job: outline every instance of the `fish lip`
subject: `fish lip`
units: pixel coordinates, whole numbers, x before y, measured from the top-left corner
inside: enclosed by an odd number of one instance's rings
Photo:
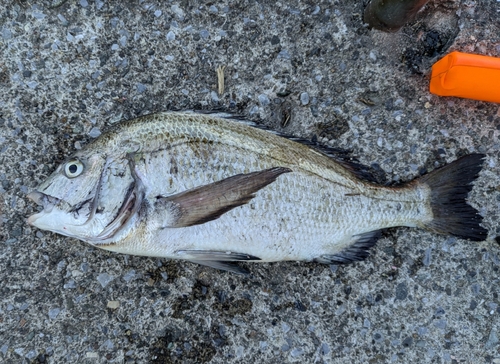
[[[43,205],[43,203],[42,199],[45,195],[42,193],[38,191],[34,190],[26,195],[26,197],[34,202],[38,205]]]
[[[43,210],[28,217],[27,222],[28,224],[33,226],[35,221],[43,214],[50,212],[54,206],[58,204],[60,201],[58,198],[45,194],[37,190],[34,190],[26,195],[26,197],[34,202],[39,206],[42,206]]]
[[[34,190],[26,195],[26,197],[34,202],[38,205],[43,207],[44,208],[48,207],[50,205],[57,205],[61,200],[57,198],[43,193],[37,190]]]

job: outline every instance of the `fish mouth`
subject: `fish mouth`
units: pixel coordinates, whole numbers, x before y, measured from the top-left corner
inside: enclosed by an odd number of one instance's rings
[[[57,198],[43,193],[35,190],[26,195],[26,197],[34,202],[39,206],[42,206],[43,210],[30,216],[27,221],[29,225],[33,225],[36,220],[43,214],[50,213],[54,206],[58,205],[61,201],[61,200]]]
[[[126,195],[126,197],[116,216],[103,230],[100,234],[89,240],[96,244],[102,243],[106,240],[111,238],[123,228],[132,217],[140,208],[142,201],[142,195],[140,189],[136,188],[135,183],[132,183]],[[42,206],[43,210],[28,217],[27,223],[32,226],[36,226],[36,220],[37,220],[44,215],[51,213],[54,207],[62,203],[62,200],[36,190],[29,193],[26,197],[34,202],[39,206]],[[89,217],[85,223],[81,226],[88,224],[95,213],[98,202],[98,195],[91,203],[91,212]]]
[[[55,205],[61,201],[57,198],[52,196],[47,195],[41,192],[35,190],[35,191],[30,192],[26,197],[30,199],[38,205],[43,207],[46,208],[46,206],[51,205]]]

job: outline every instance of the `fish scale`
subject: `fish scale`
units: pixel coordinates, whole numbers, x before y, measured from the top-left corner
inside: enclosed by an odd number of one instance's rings
[[[230,262],[243,260],[260,261],[305,260],[326,263],[344,263],[364,259],[376,241],[380,229],[398,226],[420,227],[437,232],[477,240],[485,239],[488,231],[480,226],[482,219],[475,209],[466,203],[467,196],[480,170],[484,156],[477,154],[467,156],[416,180],[397,187],[380,186],[365,180],[367,170],[359,165],[335,159],[311,147],[221,115],[185,113],[160,113],[121,123],[72,156],[29,196],[45,209],[27,219],[31,225],[80,239],[101,248],[121,253],[183,259],[239,273],[244,271]],[[81,206],[83,199],[82,190],[88,202],[80,217],[71,212],[72,206]]]

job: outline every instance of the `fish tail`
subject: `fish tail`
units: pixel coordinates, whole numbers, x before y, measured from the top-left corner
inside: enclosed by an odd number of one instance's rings
[[[487,230],[481,226],[482,219],[477,210],[468,204],[466,200],[472,188],[472,183],[477,177],[482,168],[485,156],[484,154],[470,154],[459,159],[420,178],[417,182],[425,184],[430,188],[431,194],[430,200],[433,216],[432,220],[423,224],[425,228],[439,233],[451,235],[475,241],[482,241],[486,239],[488,234]]]

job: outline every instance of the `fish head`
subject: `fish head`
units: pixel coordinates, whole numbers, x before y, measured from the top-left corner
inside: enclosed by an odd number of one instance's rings
[[[43,230],[51,231],[95,244],[113,241],[116,233],[137,209],[138,198],[136,184],[127,159],[123,158],[112,158],[102,153],[88,153],[80,151],[63,163],[42,183],[33,191],[26,196],[43,207],[43,210],[29,217],[28,224]]]

